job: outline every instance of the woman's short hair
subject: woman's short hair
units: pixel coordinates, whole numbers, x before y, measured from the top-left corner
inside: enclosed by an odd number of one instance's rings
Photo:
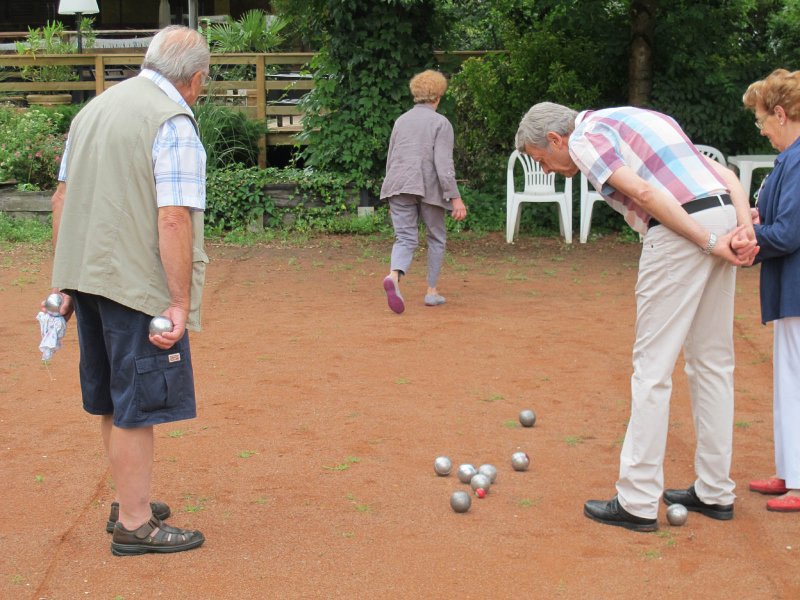
[[[207,41],[198,31],[184,26],[173,25],[165,28],[158,32],[150,43],[142,65],[142,69],[151,69],[161,74],[174,84],[188,84],[196,72],[201,71],[209,72],[210,52]]]
[[[800,71],[791,72],[785,69],[776,69],[764,79],[750,84],[743,96],[744,106],[754,112],[760,107],[768,113],[772,113],[776,106],[781,106],[789,119],[800,122]]]
[[[409,87],[415,103],[433,103],[444,95],[448,86],[447,80],[443,74],[434,70],[427,70],[417,74],[410,80]]]
[[[575,122],[578,112],[568,107],[550,102],[542,102],[533,105],[523,117],[519,125],[515,140],[515,147],[521,153],[525,153],[525,144],[542,149],[547,146],[546,134],[551,131],[564,136],[574,131]]]

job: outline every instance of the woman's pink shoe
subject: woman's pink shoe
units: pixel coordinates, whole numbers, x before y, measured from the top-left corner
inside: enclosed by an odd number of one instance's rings
[[[767,510],[779,512],[800,512],[800,496],[790,495],[785,495],[771,499],[767,503]]]
[[[397,284],[392,277],[388,276],[383,279],[383,287],[386,293],[388,304],[391,310],[400,315],[405,309],[403,297],[401,295]]]
[[[785,485],[785,480],[774,477],[762,480],[754,480],[749,483],[749,490],[765,494],[784,494],[788,491]]]

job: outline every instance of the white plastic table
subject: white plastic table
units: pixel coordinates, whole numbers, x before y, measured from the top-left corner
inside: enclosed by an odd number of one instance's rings
[[[734,165],[738,168],[740,181],[747,195],[748,199],[750,198],[750,190],[752,178],[752,172],[758,168],[773,168],[775,159],[778,155],[735,155],[727,157],[728,163]]]

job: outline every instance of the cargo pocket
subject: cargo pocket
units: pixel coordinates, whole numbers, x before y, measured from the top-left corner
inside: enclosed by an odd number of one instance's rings
[[[181,352],[175,351],[166,353],[135,358],[136,367],[135,396],[139,413],[150,413],[161,410],[168,410],[180,406],[183,401],[192,397],[193,393],[193,380],[191,364]]]

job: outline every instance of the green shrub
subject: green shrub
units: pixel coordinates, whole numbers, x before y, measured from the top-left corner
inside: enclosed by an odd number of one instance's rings
[[[14,179],[21,184],[30,184],[40,189],[54,189],[65,141],[62,122],[65,118],[61,113],[36,110],[21,110],[10,108],[0,108],[0,180]]]
[[[278,168],[261,169],[238,164],[222,169],[209,169],[207,181],[207,205],[205,218],[206,226],[213,232],[229,231],[250,225],[263,219],[264,225],[268,228],[341,232],[347,228],[361,228],[365,223],[345,224],[339,222],[353,216],[356,211],[355,207],[347,203],[348,182],[339,175],[310,169]],[[299,201],[296,207],[278,208],[265,186],[278,183],[291,183],[297,186],[295,194]],[[308,200],[321,201],[323,206],[308,206]],[[288,212],[292,218],[283,219]]]
[[[207,152],[207,165],[208,169],[223,168],[234,163],[249,166],[257,166],[259,151],[259,142],[267,130],[266,124],[249,118],[243,113],[222,105],[203,101],[194,106],[194,113],[198,124],[201,140]]]
[[[223,231],[246,226],[265,215],[274,213],[275,207],[271,200],[265,193],[264,186],[270,182],[266,172],[255,167],[247,167],[243,165],[235,165],[222,169],[210,169],[207,174],[205,224],[210,230]]]
[[[341,173],[360,187],[375,187],[375,182],[383,177],[389,140],[394,120],[412,105],[408,87],[410,76],[432,64],[432,18],[434,1],[424,0],[395,2],[391,0],[314,0],[301,10],[313,10],[319,24],[326,35],[327,42],[314,59],[314,90],[302,98],[301,105],[305,112],[303,137],[307,144],[302,153],[306,163],[319,169]]]

